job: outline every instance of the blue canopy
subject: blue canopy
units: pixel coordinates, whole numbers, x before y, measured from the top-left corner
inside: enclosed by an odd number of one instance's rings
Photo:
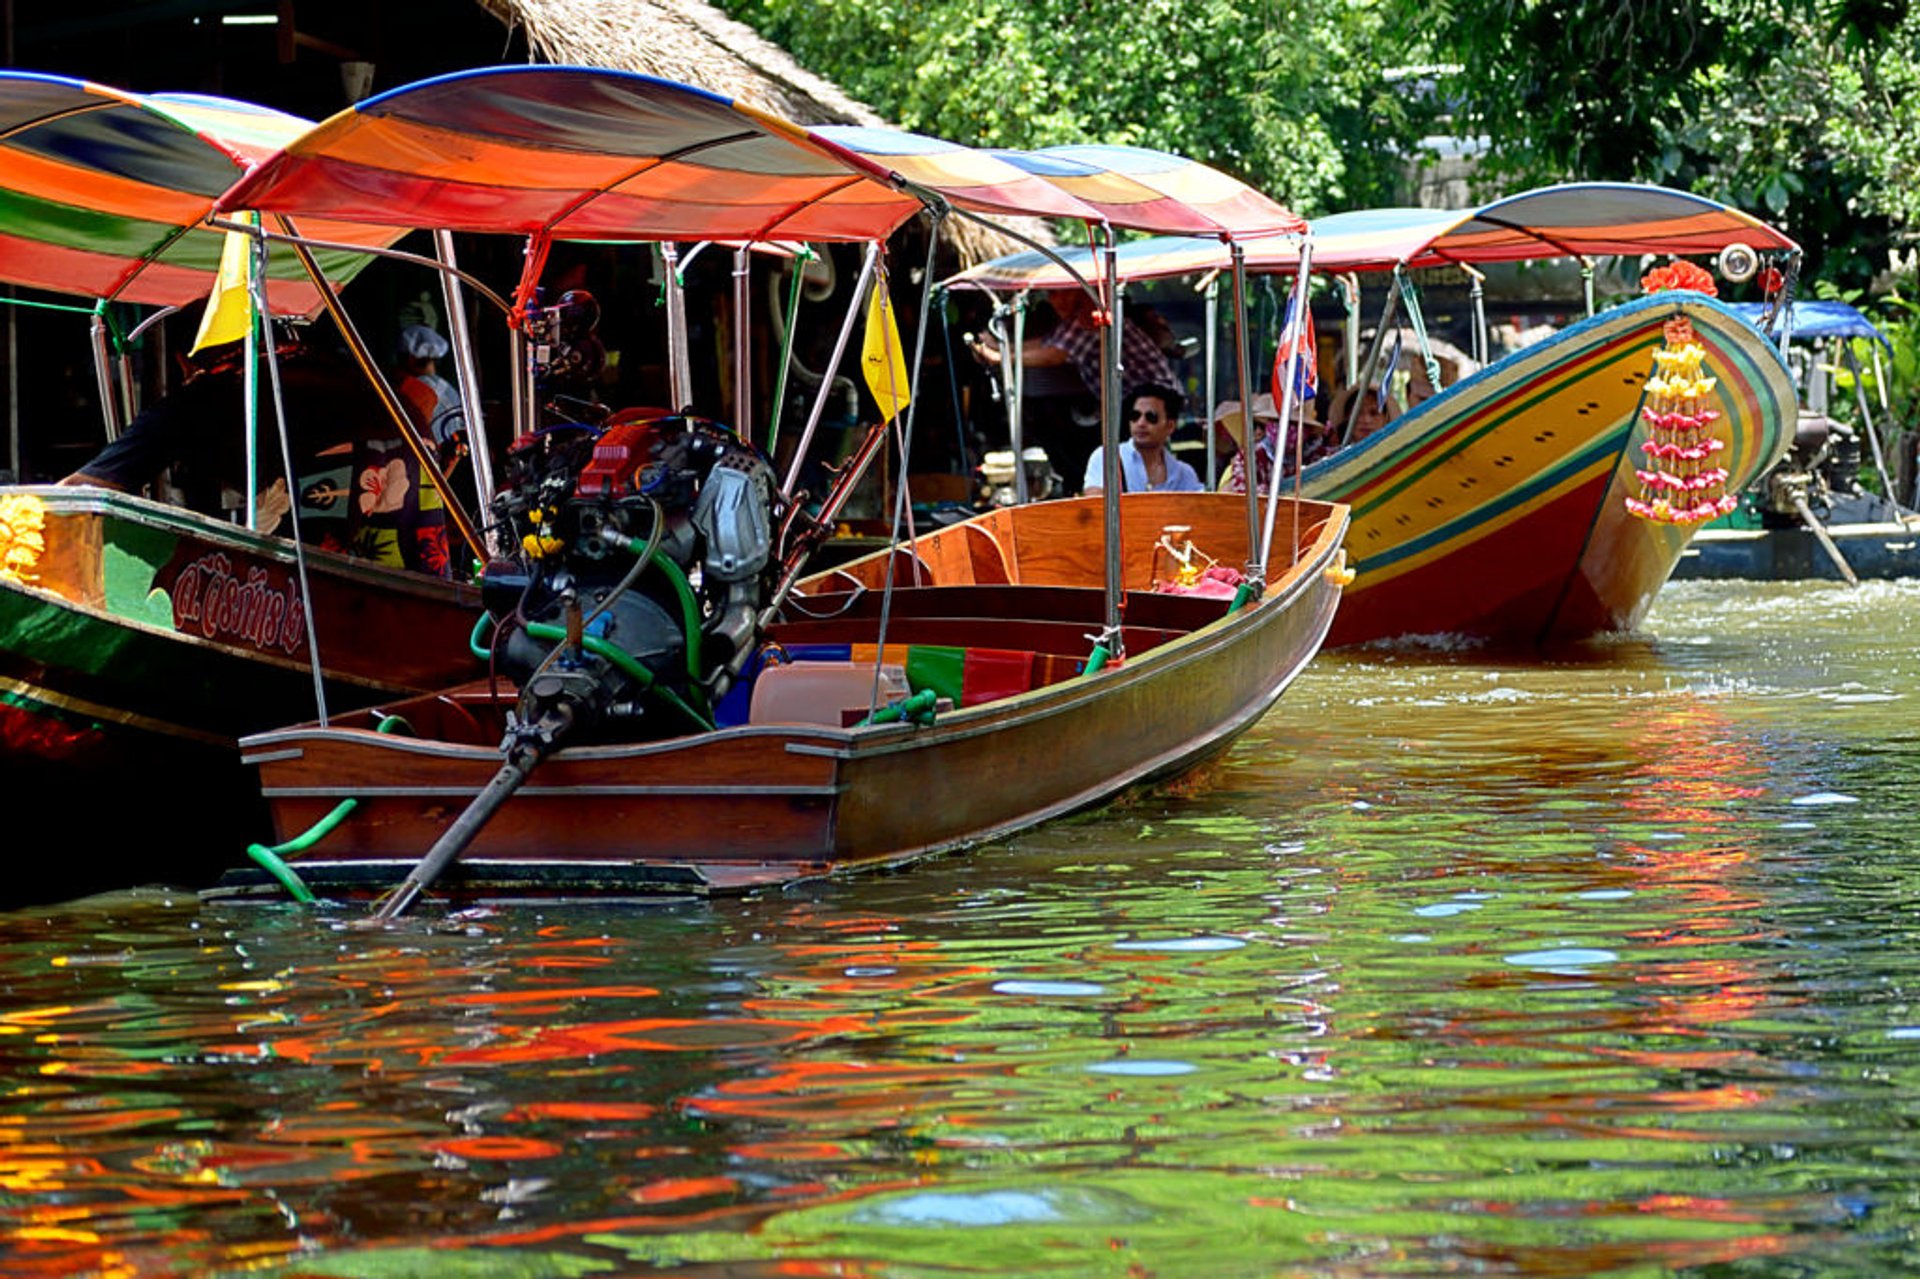
[[[1861,311],[1846,302],[1818,300],[1792,302],[1792,337],[1813,340],[1827,338],[1871,338],[1891,350],[1891,343]],[[1735,303],[1732,308],[1757,327],[1761,325],[1766,305],[1762,303]]]

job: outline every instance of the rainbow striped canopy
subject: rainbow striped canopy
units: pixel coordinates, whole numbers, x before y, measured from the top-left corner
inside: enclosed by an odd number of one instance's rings
[[[1061,146],[1034,151],[977,149],[901,131],[852,126],[822,126],[811,131],[811,137],[878,179],[892,182],[895,178],[975,212],[1064,217],[1140,230],[1246,239],[1305,232],[1305,220],[1234,178],[1183,157],[1137,147],[1110,145]]]
[[[1540,188],[1465,211],[1394,208],[1351,212],[1320,219],[1313,224],[1313,265],[1318,271],[1335,272],[1578,256],[1713,253],[1735,241],[1766,251],[1794,251],[1799,246],[1781,232],[1748,214],[1693,194],[1656,186],[1622,183],[1582,183]],[[1229,269],[1231,257],[1220,243],[1188,237],[1159,237],[1122,246],[1117,260],[1122,279],[1141,280]],[[950,279],[947,286],[1009,291],[1061,289],[1076,282],[1061,265],[1035,250],[986,262]],[[1247,247],[1247,269],[1258,272],[1292,272],[1300,258],[1296,243],[1267,240]],[[1084,248],[1059,254],[1080,275],[1094,268]]]
[[[1065,148],[1039,152],[984,151],[893,130],[832,126],[811,129],[702,89],[629,72],[579,67],[513,66],[462,72],[393,90],[336,115],[293,142],[226,194],[220,206],[472,231],[542,234],[555,239],[817,241],[881,239],[921,209],[920,190],[976,212],[1068,217],[1191,234],[1258,235],[1304,227],[1298,218],[1240,183],[1187,160],[1132,148]]]
[[[234,100],[192,95],[139,95],[68,77],[0,70],[0,281],[100,299],[159,305],[189,305],[210,294],[225,234],[203,225],[218,196],[248,169],[311,126],[298,117]],[[269,256],[268,304],[279,314],[312,315],[320,305],[319,293],[291,253],[283,249]],[[346,226],[328,222],[309,229],[316,238],[382,246],[399,237],[390,229]],[[318,255],[331,280],[344,284],[369,260],[366,254],[329,252]]]

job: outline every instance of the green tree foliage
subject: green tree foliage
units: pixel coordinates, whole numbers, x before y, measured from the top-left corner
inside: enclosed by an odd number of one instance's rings
[[[1808,246],[1811,271],[1859,284],[1887,266],[1887,249],[1902,231],[1920,224],[1920,96],[1920,18],[1898,0],[1448,0],[1439,10],[1412,0],[1397,0],[1409,20],[1418,12],[1431,24],[1437,46],[1462,66],[1451,86],[1458,105],[1455,127],[1490,139],[1489,170],[1514,183],[1568,178],[1657,180],[1694,190],[1773,218]]]
[[[1399,89],[1387,70],[1411,54],[1384,0],[1287,0],[1269,3],[1196,0],[722,0],[727,9],[902,127],[970,144],[1031,147],[1093,140],[1170,149],[1233,173],[1307,213],[1395,200],[1398,176],[1420,133],[1422,104]]]

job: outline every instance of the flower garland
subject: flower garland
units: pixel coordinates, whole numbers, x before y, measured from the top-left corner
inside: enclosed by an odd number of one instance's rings
[[[1705,348],[1697,341],[1689,318],[1676,315],[1663,325],[1664,349],[1655,352],[1656,374],[1648,383],[1640,414],[1649,438],[1640,446],[1650,465],[1635,470],[1641,494],[1626,499],[1627,510],[1641,518],[1668,524],[1698,524],[1733,511],[1738,501],[1724,491],[1729,471],[1709,464],[1727,445],[1711,431],[1721,414],[1707,403],[1718,382],[1705,368]],[[1712,295],[1718,293],[1709,274],[1695,264],[1681,261],[1648,272],[1640,281],[1646,294],[1680,288]]]
[[[29,584],[38,580],[34,571],[45,551],[45,507],[40,499],[32,495],[17,494],[0,497],[0,579]]]

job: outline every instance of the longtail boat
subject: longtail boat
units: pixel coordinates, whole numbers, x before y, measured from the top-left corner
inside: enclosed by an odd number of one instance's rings
[[[1453,635],[1525,648],[1634,628],[1644,617],[1698,525],[1636,516],[1649,461],[1648,386],[1673,321],[1687,321],[1716,385],[1703,405],[1717,440],[1712,464],[1727,472],[1716,493],[1736,494],[1775,463],[1791,440],[1795,401],[1791,378],[1778,348],[1749,321],[1703,293],[1666,291],[1606,310],[1460,379],[1373,434],[1304,467],[1299,492],[1353,509],[1349,546],[1356,578],[1328,641],[1336,646],[1406,635]],[[1743,279],[1766,257],[1791,258],[1798,248],[1783,234],[1744,213],[1687,193],[1639,185],[1594,183],[1545,188],[1465,211],[1394,209],[1337,215],[1315,222],[1310,269],[1335,273],[1419,268],[1601,254],[1728,254]],[[1119,268],[1126,279],[1148,279],[1225,270],[1230,257],[1218,244],[1162,237],[1125,246]],[[1036,254],[1023,253],[975,268],[947,283],[1008,293],[1067,287],[1067,272]],[[1299,250],[1277,242],[1248,248],[1246,270],[1280,274],[1299,270]],[[1404,290],[1390,289],[1383,335]]]
[[[1229,563],[1245,556],[1246,521],[1238,496],[1134,494],[1123,499],[1127,661],[1094,673],[1081,673],[1103,606],[1100,506],[1093,498],[1034,504],[977,517],[808,581],[787,618],[766,628],[763,643],[796,659],[759,676],[764,718],[662,741],[564,747],[486,825],[440,884],[462,896],[733,891],[964,847],[1100,802],[1131,786],[1177,775],[1220,753],[1272,706],[1321,643],[1339,600],[1345,515],[1339,506],[1303,502],[1300,556],[1253,601],[1231,612],[1229,598],[1152,593],[1155,575],[1173,567],[1156,549],[1167,524],[1186,525],[1192,547]],[[494,777],[516,690],[478,682],[343,720],[256,734],[245,741],[282,840],[308,829],[350,798],[357,804],[312,850],[287,859],[314,893],[374,893],[392,886]],[[865,717],[876,660],[953,703],[926,721],[844,726],[842,717]],[[250,868],[227,876],[228,886],[280,895],[266,872]],[[772,701],[778,675],[821,691]],[[919,567],[919,583],[883,590],[890,557],[903,583]],[[892,605],[887,645],[875,648],[883,600]]]
[[[213,518],[110,489],[43,487],[0,488],[0,776],[8,796],[44,798],[49,785],[131,794],[135,778],[164,770],[179,788],[171,798],[215,811],[246,791],[234,744],[238,735],[312,712],[316,685],[292,543]],[[246,103],[194,95],[139,95],[61,76],[0,72],[0,192],[10,213],[0,235],[0,281],[95,300],[101,394],[110,432],[126,420],[125,379],[115,376],[101,318],[109,301],[175,309],[205,300],[213,286],[225,237],[204,223],[216,198],[252,165],[309,127],[309,121]],[[307,561],[325,692],[336,706],[353,706],[442,685],[477,669],[461,643],[478,596],[472,588],[312,550]],[[309,230],[334,246],[315,254],[330,290],[344,284],[401,230],[319,220]],[[268,256],[264,294],[277,315],[311,317],[322,305],[321,288],[284,246]],[[139,874],[192,879],[207,863],[147,860]],[[205,423],[208,431],[242,431],[237,421]],[[103,887],[114,875],[96,862],[94,885]]]
[[[1181,158],[1129,147],[986,153],[891,130],[806,128],[689,86],[602,69],[523,67],[464,73],[392,91],[325,122],[237,185],[224,202],[274,215],[423,219],[445,229],[528,234],[531,246],[516,298],[534,299],[545,244],[559,238],[671,240],[697,234],[751,243],[796,238],[866,242],[868,263],[827,371],[829,383],[858,312],[870,317],[862,365],[879,412],[816,511],[796,491],[797,463],[782,484],[750,432],[689,414],[617,413],[602,422],[521,423],[491,515],[518,556],[489,565],[473,642],[490,660],[489,678],[354,716],[253,735],[244,741],[282,842],[227,878],[229,892],[384,893],[377,914],[390,919],[431,884],[467,895],[735,890],[887,862],[993,838],[1190,767],[1223,749],[1270,706],[1322,640],[1343,586],[1344,509],[1329,504],[1218,495],[1137,495],[997,512],[916,538],[902,536],[903,487],[889,549],[809,579],[801,567],[870,463],[898,432],[910,452],[914,390],[875,261],[882,239],[914,215],[1041,214],[1226,237],[1299,233],[1305,223],[1262,195]],[[424,155],[420,137],[443,144],[424,172],[392,162]],[[522,328],[545,322],[538,302],[524,305]]]

